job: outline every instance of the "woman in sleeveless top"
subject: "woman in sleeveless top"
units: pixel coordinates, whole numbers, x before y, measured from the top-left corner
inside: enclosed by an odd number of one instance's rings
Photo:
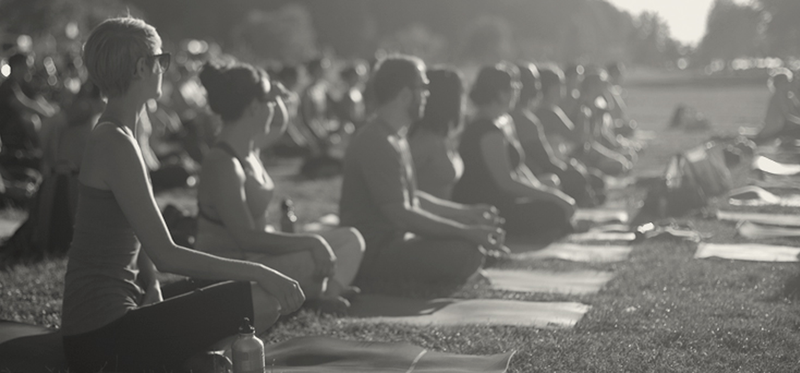
[[[195,249],[230,258],[255,261],[276,269],[298,281],[309,299],[322,299],[333,303],[333,310],[341,311],[348,306],[348,301],[340,296],[351,294],[356,290],[349,288],[357,272],[364,248],[363,240],[357,229],[341,228],[318,234],[276,232],[268,229],[267,210],[274,193],[274,184],[259,159],[255,144],[266,137],[274,137],[285,130],[286,121],[284,108],[278,109],[279,117],[272,124],[249,107],[265,100],[272,100],[279,94],[277,89],[268,90],[267,76],[263,71],[246,64],[219,66],[208,63],[201,72],[200,78],[208,94],[208,103],[212,111],[221,116],[224,123],[217,142],[204,161],[198,189],[199,218]]]
[[[525,154],[517,136],[513,120],[508,113],[516,103],[520,88],[519,72],[515,66],[503,63],[495,66],[483,67],[469,95],[477,109],[475,116],[467,125],[462,135],[459,150],[465,165],[464,175],[455,187],[453,195],[455,201],[467,204],[482,203],[492,204],[498,208],[502,217],[506,219],[505,228],[509,236],[524,236],[548,240],[572,231],[570,220],[575,210],[575,203],[573,199],[556,188],[545,185],[537,179],[525,164]]]
[[[463,94],[464,90],[461,76],[456,69],[448,67],[434,67],[426,72],[429,82],[429,94],[422,119],[412,124],[409,130],[409,144],[413,159],[418,189],[438,198],[448,200],[452,199],[452,189],[461,177],[464,167],[463,162],[457,150],[456,141],[457,134],[460,130],[462,121]]]
[[[172,240],[155,201],[134,131],[137,118],[145,102],[160,95],[162,74],[169,67],[170,55],[161,51],[161,40],[153,27],[138,19],[127,17],[106,20],[93,30],[84,46],[84,58],[90,78],[107,98],[106,108],[87,140],[79,176],[79,195],[73,239],[68,255],[69,259],[65,280],[62,316],[62,330],[65,354],[70,370],[78,372],[117,371],[183,371],[206,351],[227,348],[245,317],[251,318],[259,332],[266,330],[279,316],[295,311],[305,299],[297,282],[279,272],[258,263],[227,259],[178,246]],[[219,281],[204,288],[164,300],[155,270]],[[275,110],[274,102],[254,104],[252,109],[268,119]]]

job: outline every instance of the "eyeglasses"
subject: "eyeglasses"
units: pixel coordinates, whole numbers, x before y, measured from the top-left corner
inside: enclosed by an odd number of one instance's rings
[[[159,73],[163,73],[167,71],[170,65],[171,61],[171,53],[164,53],[156,55],[147,56],[148,62],[153,61],[158,62]]]

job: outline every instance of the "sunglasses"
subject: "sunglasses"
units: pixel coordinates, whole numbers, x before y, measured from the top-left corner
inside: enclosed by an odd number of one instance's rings
[[[171,53],[163,53],[157,55],[147,56],[148,62],[153,61],[158,62],[159,72],[162,73],[167,71],[170,65],[171,61]]]

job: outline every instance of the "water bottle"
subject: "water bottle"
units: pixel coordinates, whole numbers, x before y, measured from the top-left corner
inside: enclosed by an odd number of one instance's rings
[[[263,342],[255,336],[255,330],[251,324],[249,318],[244,318],[240,328],[238,338],[232,343],[233,373],[265,373],[265,354]]]
[[[295,228],[294,226],[297,218],[294,212],[294,208],[293,203],[291,199],[286,198],[282,201],[281,206],[281,213],[280,228],[282,232],[289,233],[295,233]]]

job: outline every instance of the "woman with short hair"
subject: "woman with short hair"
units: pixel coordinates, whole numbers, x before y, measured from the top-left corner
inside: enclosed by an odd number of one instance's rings
[[[92,31],[84,47],[84,58],[90,78],[107,98],[106,108],[88,137],[79,176],[80,191],[73,237],[65,280],[62,317],[62,329],[65,355],[71,372],[117,371],[177,371],[187,369],[187,362],[209,350],[218,350],[227,347],[245,317],[250,318],[258,332],[263,332],[276,321],[280,314],[287,314],[297,309],[305,298],[297,281],[261,264],[219,257],[175,245],[155,202],[148,175],[134,131],[145,102],[160,95],[162,76],[169,66],[171,56],[161,50],[161,39],[153,27],[138,19],[127,17],[106,20]],[[161,271],[222,282],[189,293],[163,300],[155,268]],[[274,112],[275,100],[251,105],[268,121]]]

